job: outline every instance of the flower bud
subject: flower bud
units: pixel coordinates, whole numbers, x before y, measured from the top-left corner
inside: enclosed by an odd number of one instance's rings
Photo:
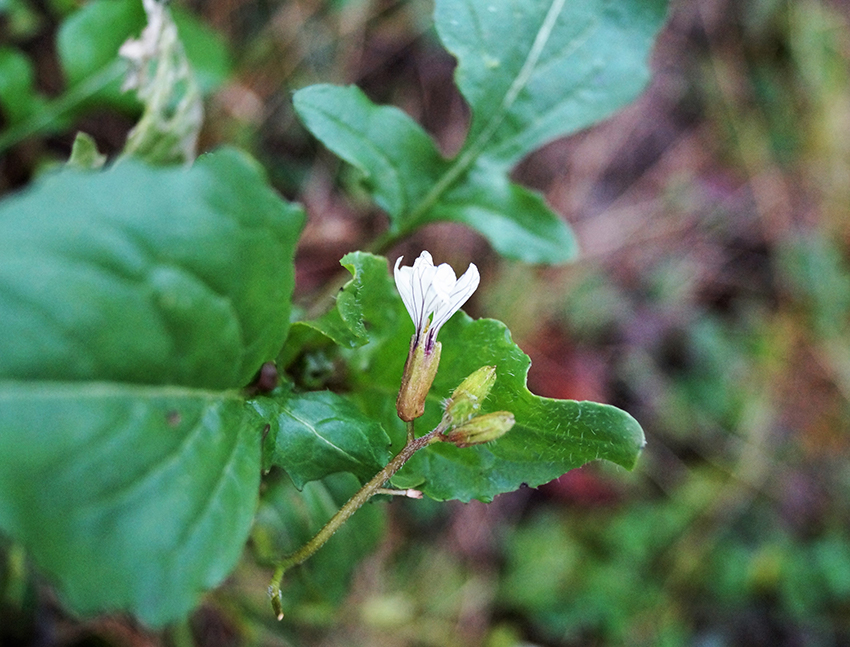
[[[399,394],[397,400],[397,411],[400,418],[405,422],[409,422],[423,415],[426,396],[430,389],[438,369],[441,350],[441,343],[436,341],[428,353],[425,349],[426,343],[416,343],[416,336],[414,335],[404,369]]]
[[[498,439],[511,429],[515,423],[515,418],[512,413],[505,411],[499,411],[475,417],[467,423],[453,429],[446,434],[446,440],[461,448],[486,443]]]
[[[447,402],[443,419],[443,424],[447,428],[463,425],[479,413],[482,404],[489,393],[496,379],[496,366],[483,366],[466,378],[454,391],[451,397]]]

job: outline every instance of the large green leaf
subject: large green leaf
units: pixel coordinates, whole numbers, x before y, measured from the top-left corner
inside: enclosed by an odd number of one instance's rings
[[[665,17],[667,0],[587,0],[579,3],[566,0],[436,0],[435,25],[443,44],[457,58],[456,83],[472,109],[472,124],[464,151],[483,155],[507,168],[546,142],[600,121],[635,98],[649,80],[647,60],[653,40]]]
[[[214,393],[175,387],[151,387],[97,383],[52,383],[0,382],[0,528],[25,545],[39,566],[53,576],[67,602],[79,612],[129,610],[151,625],[161,625],[187,614],[205,590],[221,582],[239,558],[254,515],[260,471],[260,426],[237,393]]]
[[[241,153],[226,150],[200,158],[193,168],[153,168],[130,159],[100,174],[63,170],[0,204],[0,389],[0,528],[28,548],[38,565],[53,576],[71,607],[82,612],[126,610],[157,626],[186,615],[204,591],[220,582],[232,568],[247,538],[259,484],[262,421],[234,388],[244,386],[264,361],[275,357],[287,332],[294,272],[292,255],[303,220],[301,209],[283,202],[271,190],[257,165]]]
[[[470,105],[473,120],[467,141],[454,159],[443,160],[429,136],[411,118],[395,108],[375,106],[357,88],[322,85],[302,89],[294,95],[295,110],[307,128],[330,149],[363,172],[366,186],[390,217],[390,237],[398,238],[430,222],[443,220],[463,223],[481,232],[502,255],[531,262],[556,263],[572,259],[577,249],[569,227],[545,205],[541,197],[510,182],[506,174],[522,157],[547,142],[601,120],[633,99],[648,81],[647,57],[652,41],[663,20],[666,0],[597,0],[587,3],[541,0],[519,3],[506,0],[437,0],[435,18],[437,30],[446,47],[458,58],[457,83]]]
[[[415,422],[420,435],[438,425],[442,412],[441,403],[464,378],[483,365],[497,366],[497,381],[482,411],[510,410],[516,416],[516,425],[506,436],[488,445],[461,449],[447,443],[432,446],[416,454],[393,481],[400,487],[418,487],[435,499],[487,500],[525,484],[535,487],[591,460],[605,459],[631,469],[644,445],[643,431],[630,415],[610,405],[544,398],[531,394],[525,385],[530,359],[517,347],[503,323],[487,319],[474,321],[462,313],[456,314],[440,332],[443,349],[440,368],[429,396],[425,415]],[[349,379],[350,395],[366,414],[381,422],[393,440],[395,452],[404,444],[406,429],[396,415],[395,402],[413,327],[388,273],[386,259],[360,252],[345,256],[345,265],[357,268],[370,288],[362,292],[357,304],[371,341],[358,349],[344,351],[353,369]]]
[[[303,393],[298,394],[281,389],[270,397],[258,397],[252,402],[255,409],[270,426],[266,439],[264,466],[276,465],[284,469],[299,489],[307,482],[317,480],[335,472],[351,472],[364,483],[380,471],[389,459],[390,440],[378,422],[365,416],[347,399],[328,391]]]
[[[230,149],[203,157],[190,170],[153,168],[129,160],[104,173],[60,172],[0,204],[0,350],[0,379],[100,380],[154,384],[169,383],[208,388],[243,387],[265,360],[274,359],[286,336],[294,274],[292,259],[303,216],[301,209],[281,201],[268,186],[260,169],[249,158]]]

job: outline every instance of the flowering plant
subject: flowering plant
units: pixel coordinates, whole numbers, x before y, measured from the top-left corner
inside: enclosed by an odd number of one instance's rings
[[[333,535],[382,513],[377,505],[347,520],[377,494],[487,501],[524,484],[535,487],[591,460],[604,459],[631,469],[645,443],[642,429],[630,415],[610,405],[538,397],[525,386],[530,362],[499,320],[471,318],[460,310],[482,280],[474,263],[460,276],[424,252],[408,267],[395,260],[394,283],[385,257],[353,250],[340,261],[352,278],[329,300],[293,307],[295,249],[306,216],[301,206],[280,199],[257,163],[244,153],[227,147],[191,160],[200,127],[200,95],[166,5],[145,0],[152,26],[122,48],[144,111],[120,158],[107,166],[90,139],[78,138],[68,166],[0,204],[0,450],[0,529],[25,549],[75,612],[128,611],[153,627],[181,618],[234,570],[249,537],[252,557],[275,572],[268,590],[277,615],[298,600],[282,575],[314,554]],[[623,0],[615,13],[595,4],[436,0],[435,22],[440,39],[458,60],[457,83],[473,114],[468,139],[456,156],[447,160],[419,124],[396,108],[374,105],[357,87],[311,86],[294,93],[294,110],[309,131],[362,174],[372,199],[388,214],[390,224],[372,248],[387,251],[430,222],[449,221],[473,228],[506,258],[543,264],[566,262],[577,252],[571,230],[536,193],[511,181],[509,171],[521,158],[546,142],[589,125],[636,97],[648,76],[643,60],[664,17],[664,3]],[[301,524],[297,513],[313,487],[333,491],[339,510]],[[137,0],[87,4],[109,10]],[[516,35],[506,48],[503,33]]]

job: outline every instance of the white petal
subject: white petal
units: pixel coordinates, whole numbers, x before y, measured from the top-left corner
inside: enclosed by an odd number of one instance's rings
[[[397,259],[394,269],[394,276],[397,289],[408,312],[411,317],[415,321],[414,313],[415,307],[413,297],[412,284],[413,270],[409,267],[400,267],[403,256]]]
[[[465,273],[457,280],[450,293],[448,301],[444,302],[441,307],[436,310],[432,322],[431,334],[435,337],[442,325],[465,303],[478,287],[480,280],[480,275],[476,265],[471,263]]]
[[[449,301],[451,293],[455,286],[457,279],[454,271],[449,265],[444,263],[438,266],[435,271],[432,283],[433,287],[439,298],[439,302],[442,303]]]
[[[468,299],[478,286],[480,278],[476,265],[471,264],[463,276],[458,279],[454,271],[447,263],[435,267],[430,253],[424,250],[411,267],[401,267],[402,256],[396,260],[394,271],[395,282],[403,302],[415,325],[417,341],[423,331],[428,330],[428,341],[433,344],[440,328]]]

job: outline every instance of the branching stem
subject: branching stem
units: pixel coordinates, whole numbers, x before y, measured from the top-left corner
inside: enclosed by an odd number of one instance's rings
[[[356,511],[374,495],[380,493],[384,485],[410,458],[417,451],[435,442],[441,442],[443,427],[439,426],[424,436],[412,439],[412,423],[408,423],[408,441],[405,446],[389,463],[349,499],[317,533],[314,537],[296,551],[284,557],[277,565],[269,589],[272,606],[279,620],[283,618],[280,586],[283,576],[287,570],[304,562],[326,543],[330,538]]]

